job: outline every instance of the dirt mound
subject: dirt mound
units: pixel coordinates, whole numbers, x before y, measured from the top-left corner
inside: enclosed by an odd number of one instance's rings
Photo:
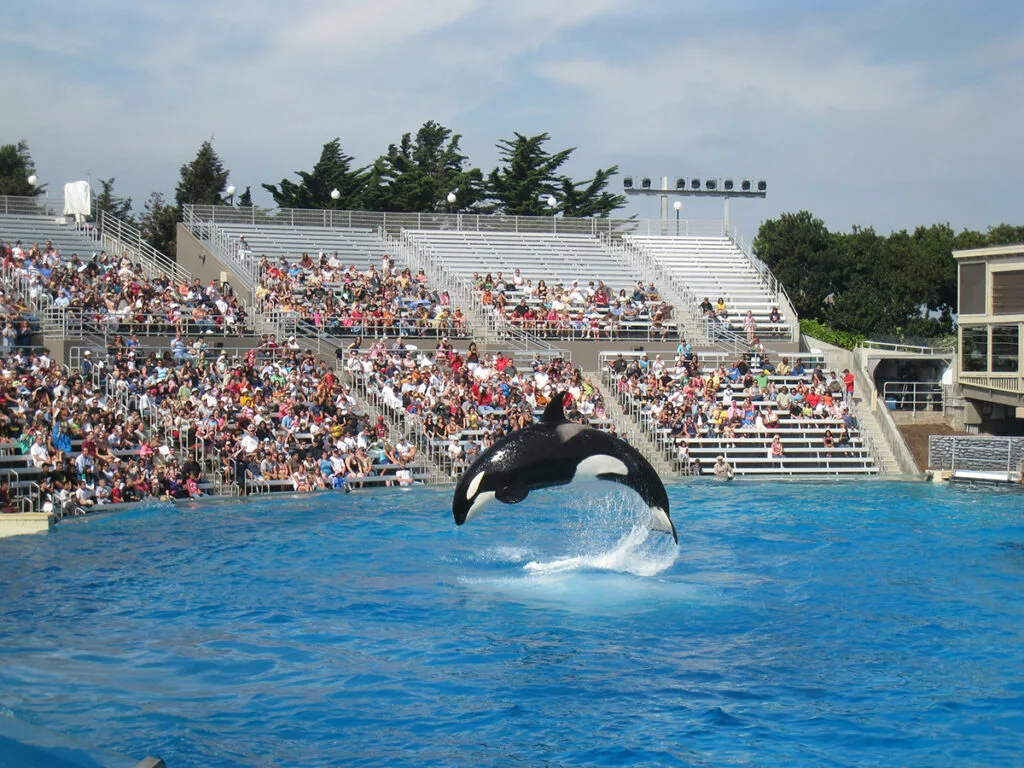
[[[928,465],[928,457],[929,449],[928,444],[930,435],[963,435],[968,433],[961,430],[957,430],[945,424],[909,424],[898,426],[912,453],[920,470],[926,469]]]

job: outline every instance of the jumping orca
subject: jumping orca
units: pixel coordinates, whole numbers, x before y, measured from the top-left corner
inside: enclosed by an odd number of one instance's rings
[[[513,504],[524,500],[531,490],[567,484],[577,479],[597,479],[615,482],[629,487],[641,497],[651,510],[651,528],[671,534],[678,541],[674,526],[669,516],[669,502],[663,483],[651,465],[637,450],[616,436],[579,424],[570,422],[565,418],[563,402],[566,392],[556,393],[547,406],[540,422],[514,432],[497,442],[480,455],[464,473],[457,484],[453,501],[453,513],[456,524],[461,525],[478,513],[483,506],[495,499],[506,504]]]

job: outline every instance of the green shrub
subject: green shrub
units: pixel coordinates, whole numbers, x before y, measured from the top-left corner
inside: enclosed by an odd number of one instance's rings
[[[800,319],[800,328],[802,333],[829,344],[851,350],[866,339],[865,335],[837,330],[815,320]]]

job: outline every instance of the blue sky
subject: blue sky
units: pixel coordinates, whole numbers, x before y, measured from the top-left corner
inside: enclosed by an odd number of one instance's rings
[[[386,0],[282,3],[271,0],[153,2],[36,0],[3,10],[4,77],[0,81],[0,142],[28,140],[41,178],[56,192],[69,180],[117,176],[117,190],[141,203],[152,190],[172,194],[180,166],[211,136],[237,187],[254,187],[312,167],[324,142],[340,135],[345,151],[366,164],[430,118],[463,134],[463,149],[485,172],[496,164],[495,142],[514,133],[551,133],[550,149],[577,146],[569,171],[578,178],[613,164],[634,175],[763,177],[769,184],[768,199],[733,202],[733,221],[751,238],[762,219],[807,208],[836,230],[860,224],[883,232],[937,222],[979,229],[1003,222],[1024,223],[1024,4],[1017,2],[874,2],[623,0]],[[684,217],[720,217],[720,202],[685,200]],[[627,213],[657,217],[657,199],[632,198]],[[261,189],[256,202],[271,203]]]

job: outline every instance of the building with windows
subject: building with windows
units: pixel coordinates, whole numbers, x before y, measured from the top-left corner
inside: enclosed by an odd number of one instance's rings
[[[1024,244],[953,251],[958,264],[959,353],[957,367],[958,384],[969,405],[966,423],[985,426],[986,431],[1021,433],[1024,429],[1024,372],[1021,366],[1022,343],[1024,339]]]

